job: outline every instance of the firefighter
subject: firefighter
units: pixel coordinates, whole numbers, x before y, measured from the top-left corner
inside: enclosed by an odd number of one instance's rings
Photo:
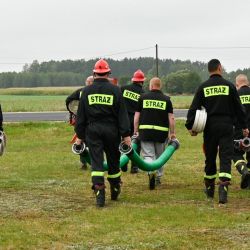
[[[207,111],[207,120],[203,135],[204,139],[205,163],[205,176],[204,174],[205,191],[207,198],[211,199],[214,197],[216,173],[216,162],[217,150],[219,153],[220,164],[219,171],[219,203],[223,204],[227,203],[228,189],[231,178],[231,160],[233,156],[233,125],[235,117],[236,117],[239,123],[239,128],[243,130],[243,135],[247,136],[249,132],[247,127],[244,108],[241,104],[239,96],[235,87],[232,83],[224,79],[222,75],[223,70],[220,61],[216,59],[213,59],[208,62],[208,70],[210,75],[209,79],[200,85],[196,92],[191,105],[188,111],[186,124],[185,125],[192,136],[196,136],[197,132],[192,131],[192,127],[195,119],[196,110],[201,109],[202,105]]]
[[[84,140],[88,146],[91,159],[92,171],[91,173],[93,186],[92,185],[96,198],[96,203],[97,207],[103,207],[105,204],[105,193],[104,170],[103,164],[104,158],[103,152],[105,152],[108,165],[108,174],[107,178],[110,184],[111,200],[117,200],[121,190],[121,175],[119,167],[119,161],[120,157],[119,146],[122,137],[125,143],[130,146],[131,144],[129,121],[125,104],[119,87],[112,84],[107,80],[111,71],[108,64],[105,60],[101,59],[95,63],[94,70],[94,81],[92,85],[86,87],[81,97],[77,113],[77,119],[75,129],[78,139],[76,143],[81,144]]]
[[[132,80],[131,78],[132,84],[125,86],[121,87],[121,89],[125,102],[127,109],[130,122],[131,135],[131,137],[134,130],[134,117],[138,102],[138,100],[141,94],[144,93],[143,86],[143,84],[145,80],[144,74],[141,70],[137,70],[134,74]],[[131,174],[138,173],[138,168],[132,161],[131,166]],[[122,169],[125,173],[127,170],[127,165],[125,165]],[[138,147],[137,152],[140,152],[140,147]]]
[[[176,138],[175,133],[175,124],[172,103],[169,97],[163,94],[161,90],[162,84],[160,79],[156,77],[151,79],[149,89],[150,87],[150,93],[142,94],[139,100],[134,119],[134,133],[138,134],[139,131],[139,137],[141,141],[141,150],[144,160],[150,162],[155,160],[162,154],[165,149],[166,141],[168,137],[172,139]],[[163,174],[163,166],[155,172],[148,173],[149,179],[149,187],[151,190],[154,189],[156,184],[161,184],[161,178]]]
[[[238,171],[241,175],[241,189],[250,188],[250,152],[246,152],[246,161],[244,158],[245,151],[238,149],[235,148],[234,151],[233,162],[234,160],[234,165]],[[250,127],[250,91],[248,79],[246,75],[242,74],[241,74],[236,77],[236,86],[241,102],[245,108],[246,112],[248,130]],[[237,140],[242,139],[243,137],[242,131],[237,121],[236,120],[234,135],[234,139]]]
[[[73,114],[69,107],[70,102],[75,100],[79,101],[80,98],[83,90],[83,88],[79,88],[66,98],[66,101],[65,101],[68,112],[69,110],[70,116],[70,124],[74,125],[75,121],[75,114]],[[80,158],[81,168],[82,170],[86,170],[87,168],[87,163],[84,158],[82,154],[80,154]],[[85,82],[86,86],[88,86],[92,84],[94,80],[93,76],[88,76]]]
[[[1,107],[1,103],[0,105],[0,131],[3,131],[3,117]]]
[[[69,103],[74,100],[79,100],[81,95],[81,93],[83,90],[83,88],[79,88],[66,98],[66,106],[69,112],[72,113],[72,112],[69,108]],[[89,78],[88,76],[85,82],[86,86],[88,86],[92,84],[94,80],[93,76],[89,76]]]

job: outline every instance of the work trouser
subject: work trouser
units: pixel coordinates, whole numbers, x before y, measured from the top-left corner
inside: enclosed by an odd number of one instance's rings
[[[83,164],[87,164],[87,162],[84,157],[85,157],[85,154],[83,153],[81,154],[80,155],[80,162]]]
[[[233,127],[232,123],[231,118],[227,117],[223,117],[216,119],[211,119],[207,124],[204,133],[204,149],[206,158],[205,163],[205,174],[204,179],[212,180],[216,178],[217,175],[216,160],[217,153],[219,153],[220,166],[219,169],[219,179],[224,182],[231,179],[231,161],[233,154]]]
[[[242,162],[242,161],[246,163],[247,164],[247,168],[249,168],[250,170],[250,152],[244,152],[246,151],[240,150],[234,147],[233,160],[233,161],[235,164],[236,167],[237,163]],[[243,133],[242,135],[242,130],[240,129],[235,129],[234,134],[234,140],[239,140],[244,138]],[[246,159],[245,161],[244,155],[246,153]]]
[[[159,158],[164,151],[165,149],[165,143],[154,142],[148,141],[141,141],[141,152],[143,157],[146,162],[151,162]],[[161,168],[156,171],[157,175],[158,178],[162,177],[163,173],[164,166],[161,167]]]
[[[91,173],[93,186],[100,185],[104,185],[104,169],[103,165],[104,159],[104,151],[107,159],[108,169],[108,181],[112,184],[116,185],[116,184],[120,183],[120,177],[121,175],[119,166],[120,154],[119,149],[119,145],[121,141],[117,126],[113,124],[109,123],[99,122],[95,122],[88,125],[86,131],[86,140],[89,150],[91,161],[91,168],[92,172]]]

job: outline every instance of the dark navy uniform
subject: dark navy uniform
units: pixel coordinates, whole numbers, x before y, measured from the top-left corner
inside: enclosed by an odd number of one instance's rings
[[[204,180],[214,180],[216,177],[216,161],[217,151],[219,151],[220,164],[219,177],[222,182],[231,180],[231,161],[233,154],[233,125],[235,117],[238,121],[240,129],[244,129],[247,127],[244,108],[241,104],[239,96],[235,87],[232,83],[226,80],[221,76],[213,73],[210,78],[199,87],[195,95],[187,116],[186,129],[191,130],[194,122],[196,110],[204,106],[207,112],[207,121],[204,132],[204,146],[206,159],[205,164],[205,173]]]
[[[173,108],[172,103],[169,97],[165,95],[159,90],[151,90],[149,93],[143,94],[140,98],[138,103],[137,112],[140,112],[139,127],[139,132],[140,140],[145,141],[157,142],[161,143],[165,143],[168,136],[169,128],[169,119],[168,114],[173,112]]]
[[[125,104],[119,87],[112,85],[107,79],[99,78],[100,79],[95,79],[92,85],[85,87],[81,97],[78,109],[75,130],[78,138],[85,140],[89,148],[92,168],[92,178],[93,186],[99,185],[100,186],[104,184],[104,174],[103,161],[104,161],[103,150],[106,154],[108,167],[108,178],[109,182],[115,184],[120,182],[120,172],[119,165],[120,153],[118,149],[122,137],[130,136],[129,121]]]
[[[81,94],[83,90],[83,88],[79,88],[81,89],[78,89],[72,93],[72,94],[67,97],[65,101],[66,105],[67,108],[69,112],[72,112],[68,109],[70,108],[68,107],[70,102],[75,100],[79,100],[81,96]]]
[[[83,88],[80,88],[75,91],[70,95],[66,98],[65,102],[67,109],[70,113],[70,123],[71,125],[71,121],[74,117],[75,119],[75,114],[71,113],[73,112],[69,109],[69,104],[73,101],[79,101],[83,90]],[[82,154],[84,153],[80,154],[80,161],[82,164],[82,169],[85,169],[87,167],[87,163],[85,159],[84,158],[84,154]]]
[[[241,102],[245,108],[246,111],[247,125],[250,130],[250,88],[247,86],[242,86],[238,91],[238,93],[240,97]],[[239,161],[244,161],[245,163],[244,156],[243,158],[245,152],[244,151],[235,149],[234,151],[234,155],[233,160],[236,166]],[[242,130],[240,127],[239,123],[236,121],[235,127],[234,138],[236,140],[242,139],[243,137]],[[250,167],[250,152],[247,152],[246,154],[247,166],[249,169]]]
[[[131,133],[130,136],[132,136],[134,131],[134,117],[137,107],[140,96],[144,91],[142,87],[142,84],[138,83],[132,83],[132,84],[125,86],[121,87],[121,89],[124,99],[128,113],[128,115],[130,123],[130,129]],[[138,171],[138,167],[132,163],[131,168],[131,173],[137,173]],[[141,147],[140,149],[140,144],[138,144],[137,152],[140,153]],[[123,171],[125,171],[127,170],[127,166],[124,166]]]
[[[240,174],[242,175],[241,188],[245,188],[250,187],[250,152],[246,152],[246,159],[245,161],[244,156],[245,152],[242,150],[234,148],[234,153],[233,157],[234,165]],[[245,108],[246,112],[246,116],[248,129],[250,129],[250,90],[249,86],[243,85],[238,91],[238,93],[240,97],[241,102]],[[242,130],[238,121],[236,119],[234,135],[234,140],[238,140],[244,138],[243,133],[242,135]]]
[[[165,95],[159,90],[151,90],[149,93],[143,94],[141,96],[138,103],[137,112],[140,112],[139,125],[139,136],[141,141],[142,155],[145,161],[150,162],[155,160],[161,156],[165,149],[166,141],[168,137],[169,129],[169,113],[173,113],[173,107],[169,97]],[[161,178],[163,175],[163,171],[164,167],[163,166],[155,172],[149,172],[149,188],[154,190],[155,186],[155,174],[157,184],[161,183]]]
[[[0,130],[3,131],[3,125],[2,127],[3,120],[2,112],[1,108],[1,104],[0,107]]]
[[[134,129],[134,115],[137,108],[138,101],[140,97],[141,94],[145,92],[144,91],[141,84],[133,83],[132,84],[125,86],[121,87],[121,90],[124,98],[128,113],[130,121],[131,127],[131,133],[133,133]]]

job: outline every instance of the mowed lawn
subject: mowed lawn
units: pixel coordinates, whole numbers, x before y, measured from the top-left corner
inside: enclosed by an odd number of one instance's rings
[[[25,96],[21,95],[0,95],[0,102],[2,109],[3,112],[33,112],[54,111],[65,111],[66,109],[65,104],[65,100],[67,96],[55,95],[57,96],[47,96],[49,95],[41,96],[37,96],[29,95]]]
[[[54,111],[66,111],[65,103],[65,99],[67,98],[67,95],[0,95],[0,101],[2,108],[3,112],[31,112]],[[191,103],[193,96],[172,96],[171,99],[175,108],[180,109],[185,109],[189,107]]]
[[[65,111],[65,99],[74,91],[81,87],[42,87],[38,88],[14,88],[0,89],[0,101],[2,108],[3,112],[31,112],[54,111]],[[180,109],[188,109],[194,96],[178,95],[180,96],[171,96],[171,99],[175,108]]]
[[[107,206],[102,209],[95,208],[95,199],[91,190],[90,171],[80,171],[78,157],[72,153],[69,141],[73,133],[72,128],[65,123],[32,123],[10,124],[5,125],[8,141],[8,146],[6,154],[0,158],[0,249],[132,249],[250,249],[250,190],[241,190],[239,186],[240,178],[237,172],[233,169],[233,181],[230,187],[229,202],[226,207],[219,207],[217,193],[213,204],[206,201],[203,191],[203,155],[201,147],[202,137],[189,137],[182,121],[177,121],[177,134],[182,146],[168,162],[165,167],[165,174],[161,185],[151,192],[148,188],[148,180],[145,171],[135,175],[124,173],[122,177],[123,181],[122,193],[118,202],[110,201],[109,186],[107,182]]]
[[[65,104],[65,100],[67,96],[80,87],[38,87],[36,88],[12,88],[0,89],[0,101],[2,108],[3,112],[32,112],[53,111],[66,111]]]

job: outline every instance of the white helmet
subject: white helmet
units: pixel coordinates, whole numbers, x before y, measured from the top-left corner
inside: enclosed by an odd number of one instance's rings
[[[2,156],[4,152],[6,145],[6,137],[4,132],[0,131],[0,156]]]
[[[199,133],[203,132],[206,124],[207,117],[207,113],[204,107],[203,106],[201,110],[196,110],[195,120],[192,128],[192,131]]]

